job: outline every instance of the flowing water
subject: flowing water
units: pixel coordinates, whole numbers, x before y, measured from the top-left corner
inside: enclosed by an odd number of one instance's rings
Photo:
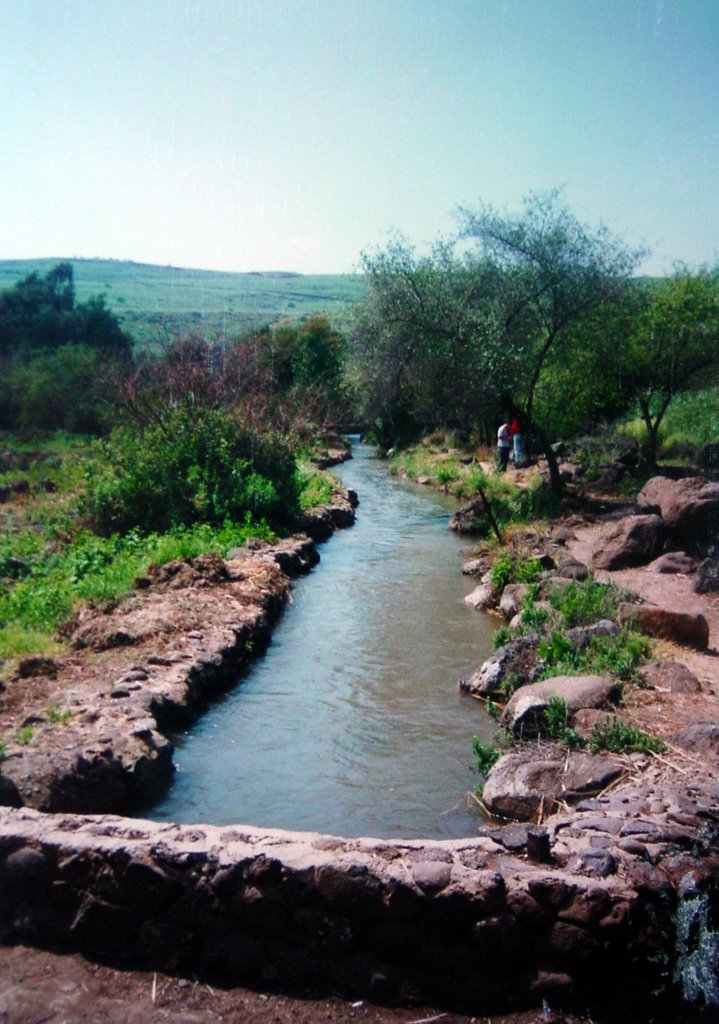
[[[254,664],[239,686],[215,705],[184,735],[175,736],[177,775],[168,797],[150,815],[156,819],[182,822],[235,823],[354,836],[395,837],[461,837],[473,834],[481,820],[476,803],[467,796],[477,782],[471,743],[473,734],[488,740],[496,729],[476,700],[458,693],[457,679],[470,674],[490,652],[494,622],[462,600],[476,583],[458,571],[471,546],[448,531],[448,517],[457,503],[393,478],[367,445],[355,444],[354,458],[337,469],[345,485],[356,489],[360,499],[355,526],[336,533],[321,549],[321,562],[310,575],[293,583],[294,599],[274,633],[268,652]]]

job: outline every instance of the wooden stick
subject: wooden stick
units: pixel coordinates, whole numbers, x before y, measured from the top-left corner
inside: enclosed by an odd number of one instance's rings
[[[477,489],[483,504],[491,526],[499,543],[502,544],[502,536],[493,513],[488,499],[482,487],[478,485]]]

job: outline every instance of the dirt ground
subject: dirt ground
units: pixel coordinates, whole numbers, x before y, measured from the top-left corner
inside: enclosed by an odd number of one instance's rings
[[[222,989],[203,982],[174,978],[159,973],[123,971],[89,962],[77,954],[58,955],[22,946],[0,946],[0,1024],[139,1024],[159,1022],[170,1024],[325,1024],[495,1024],[606,1024],[595,1017],[568,1015],[548,1007],[508,1016],[474,1017],[424,1007],[392,1008],[378,1006],[359,1000],[348,1002],[335,997],[304,998],[258,992],[242,988]]]
[[[629,691],[626,695],[629,715],[640,728],[666,738],[696,722],[715,721],[719,719],[719,594],[695,594],[692,576],[655,572],[648,565],[610,572],[597,569],[592,575],[601,582],[611,582],[650,603],[667,609],[704,615],[709,627],[709,648],[704,652],[665,641],[654,641],[655,657],[684,664],[701,683],[701,692],[690,695],[649,689]],[[588,564],[601,527],[601,521],[580,525],[574,529],[576,539],[568,542],[567,549],[578,560]]]

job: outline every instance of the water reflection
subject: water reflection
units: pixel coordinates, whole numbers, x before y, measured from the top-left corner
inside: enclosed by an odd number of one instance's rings
[[[275,633],[270,648],[238,688],[209,711],[186,736],[176,737],[178,774],[168,798],[150,816],[184,822],[238,823],[349,835],[455,837],[472,834],[478,824],[478,809],[464,798],[477,782],[472,766],[471,738],[475,733],[487,738],[495,730],[478,703],[457,693],[456,678],[469,674],[490,650],[493,622],[463,603],[474,582],[458,573],[469,548],[446,529],[452,501],[394,480],[367,446],[355,445],[355,458],[338,469],[345,484],[358,490],[360,501],[355,527],[338,533],[321,549],[322,561],[309,577],[295,583],[293,603]]]

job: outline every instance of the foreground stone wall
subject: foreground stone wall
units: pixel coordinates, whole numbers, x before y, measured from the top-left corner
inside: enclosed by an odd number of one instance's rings
[[[676,911],[685,899],[711,917],[711,877],[717,875],[716,853],[662,846],[661,871],[637,853],[639,829],[633,828],[634,852],[622,856],[638,862],[639,871],[616,870],[605,878],[576,859],[572,871],[558,866],[553,850],[566,841],[567,822],[542,830],[513,825],[470,840],[445,842],[352,840],[236,827],[178,826],[105,816],[45,815],[32,809],[0,809],[0,926],[4,940],[80,950],[96,958],[244,983],[339,990],[381,1001],[418,999],[485,1012],[568,999],[580,1005],[661,991],[665,996],[682,988],[678,962],[696,956],[690,927],[685,927],[684,948],[677,949]],[[596,812],[587,811],[587,821],[601,828]],[[532,862],[531,851],[551,863]]]

